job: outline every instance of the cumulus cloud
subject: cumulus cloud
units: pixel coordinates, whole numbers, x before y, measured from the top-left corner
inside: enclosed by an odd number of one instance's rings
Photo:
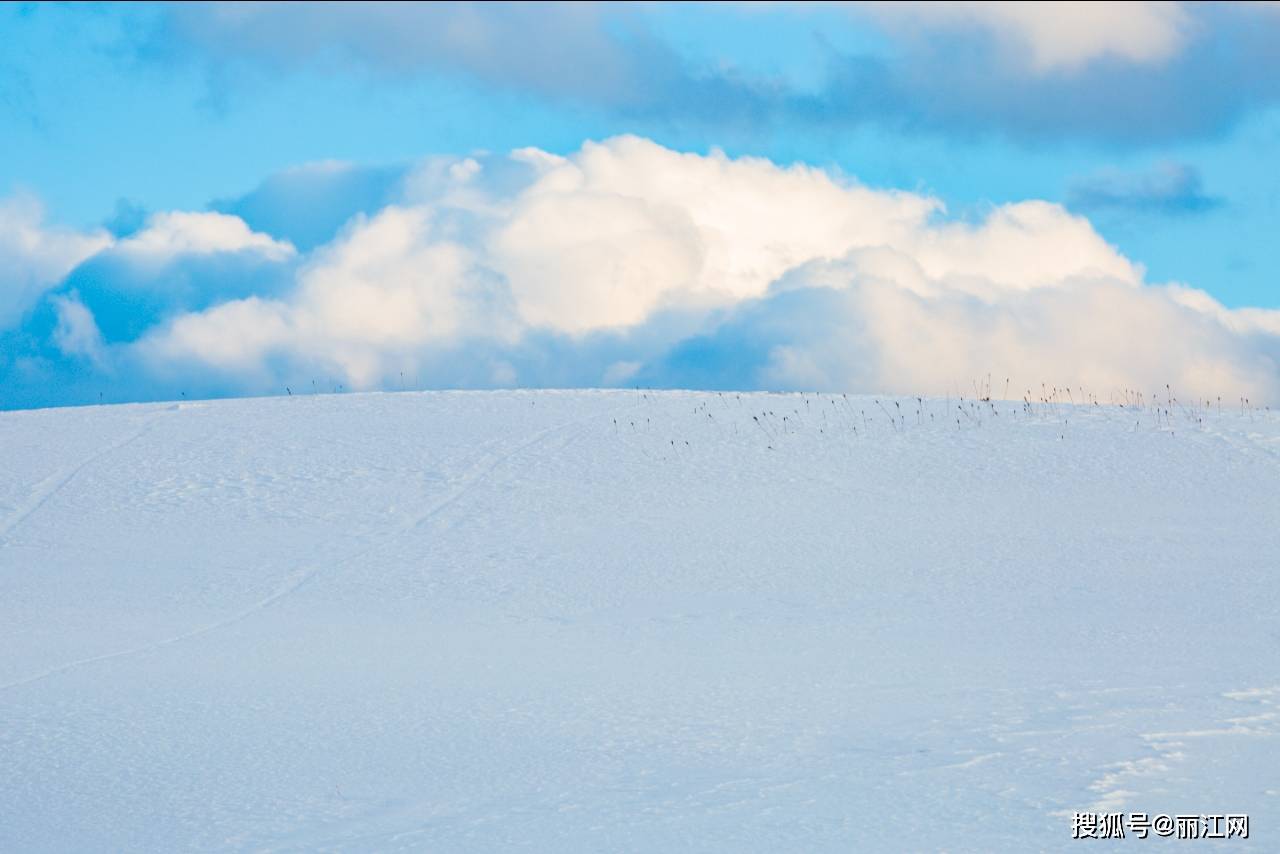
[[[635,324],[658,308],[723,305],[763,294],[771,282],[792,267],[815,257],[836,257],[856,245],[904,240],[938,205],[937,201],[908,194],[875,192],[802,165],[781,169],[766,160],[747,158],[733,160],[716,151],[706,157],[672,151],[636,137],[622,137],[603,145],[590,143],[571,159],[544,159],[540,178],[520,193],[493,240],[494,264],[510,281],[521,316],[527,323],[573,332]]]
[[[251,294],[272,293],[291,284],[296,251],[288,243],[252,230],[234,216],[199,212],[166,212],[153,215],[121,239],[103,230],[84,232],[44,224],[36,200],[22,196],[0,201],[0,259],[6,268],[0,275],[8,314],[0,325],[0,406],[64,403],[96,398],[107,380],[118,388],[121,400],[156,395],[149,362],[139,362],[133,342],[167,319]],[[235,393],[236,385],[219,388],[220,393]]]
[[[52,334],[52,343],[66,356],[87,358],[96,366],[101,366],[103,359],[103,341],[92,314],[75,295],[54,295],[51,299],[51,304],[56,314],[57,322]]]
[[[0,331],[12,328],[45,290],[54,285],[80,262],[112,243],[110,235],[102,231],[86,233],[45,225],[43,210],[38,201],[30,195],[17,195],[0,201]]]
[[[901,393],[968,394],[974,380],[994,376],[1010,395],[1038,394],[1042,386],[1085,388],[1103,398],[1129,388],[1151,393],[1168,382],[1182,393],[1194,396],[1249,394],[1274,400],[1277,389],[1277,341],[1273,336],[1264,342],[1239,332],[1247,322],[1222,308],[1226,318],[1191,307],[1162,288],[1132,287],[1116,281],[1084,279],[989,300],[943,290],[928,298],[888,281],[859,277],[856,261],[844,263],[836,274],[845,284],[837,288],[809,288],[775,296],[716,330],[706,341],[690,342],[687,346],[730,359],[744,339],[750,343],[752,385],[789,389],[883,389]]]
[[[120,246],[102,252],[55,289],[47,335],[62,354],[97,361],[157,389],[267,391],[316,382],[354,388],[425,386],[645,385],[947,393],[988,375],[1008,378],[1014,394],[1044,384],[1087,388],[1104,399],[1112,391],[1173,387],[1187,394],[1280,399],[1280,311],[1227,308],[1187,285],[1147,283],[1144,271],[1101,238],[1085,218],[1054,204],[1034,200],[995,207],[979,220],[953,220],[934,197],[865,187],[849,177],[802,165],[780,166],[762,159],[676,152],[635,136],[590,143],[566,157],[525,149],[504,157],[432,158],[405,172],[394,204],[352,217],[333,240],[299,257],[277,239],[228,222],[165,215],[135,237],[136,246],[182,247],[157,273]],[[168,294],[142,325],[122,326],[103,305],[138,292]],[[201,286],[198,298],[164,286],[182,271]],[[171,237],[184,223],[206,241]],[[92,279],[111,279],[111,289],[87,290]]]
[[[276,356],[336,369],[352,387],[375,387],[391,371],[413,366],[415,353],[454,344],[464,334],[476,337],[510,337],[513,328],[504,294],[495,276],[478,264],[472,250],[453,241],[435,225],[429,209],[389,207],[370,219],[361,219],[340,239],[320,252],[298,272],[297,287],[286,299],[266,300],[255,297],[225,302],[197,314],[184,314],[139,345],[146,353],[165,360],[184,359],[221,369],[244,370]]]
[[[251,230],[245,222],[237,217],[214,212],[161,212],[149,217],[146,227],[115,244],[116,251],[130,258],[149,263],[164,263],[182,255],[208,255],[226,252],[252,252],[273,260],[284,260],[295,253],[291,244]]]
[[[231,298],[268,294],[290,285],[289,271],[297,253],[291,244],[252,230],[239,218],[216,212],[176,212],[153,213],[142,228],[122,239],[107,242],[67,274],[58,291],[76,293],[76,299],[91,312],[105,343],[129,342],[161,320],[185,311],[202,309]],[[36,315],[35,322],[50,322],[49,316]]]
[[[421,205],[388,208],[374,218],[358,219],[345,236],[307,262],[292,293],[280,300],[231,303],[182,318],[146,342],[168,355],[226,367],[242,360],[258,365],[272,353],[339,372],[353,387],[373,386],[416,362],[418,353],[469,347],[514,348],[534,335],[556,336],[587,355],[603,338],[644,338],[647,343],[597,364],[591,385],[631,380],[722,385],[727,376],[744,385],[941,392],[992,371],[1019,375],[1019,381],[1125,388],[1176,381],[1197,392],[1260,388],[1275,392],[1274,348],[1255,346],[1266,330],[1240,314],[1143,281],[1143,271],[1105,242],[1084,219],[1052,204],[1034,201],[997,207],[979,222],[949,221],[937,200],[916,194],[868,189],[849,179],[805,166],[780,167],[765,160],[676,152],[636,137],[584,145],[569,158],[522,150],[511,158],[526,167],[524,183],[495,193],[476,159],[430,163]],[[652,329],[692,315],[703,318],[700,333],[676,340]],[[535,358],[505,359],[510,382],[538,382]],[[248,337],[243,347],[227,346],[239,334]]]

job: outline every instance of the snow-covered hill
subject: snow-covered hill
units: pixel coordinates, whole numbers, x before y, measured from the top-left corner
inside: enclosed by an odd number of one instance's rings
[[[1133,408],[801,395],[587,392],[369,394],[8,412],[0,419],[0,851],[206,850],[483,851],[1073,850],[1073,812],[1249,813],[1251,837],[1218,843],[1228,850],[1280,850],[1280,418],[1265,411],[1210,407]]]

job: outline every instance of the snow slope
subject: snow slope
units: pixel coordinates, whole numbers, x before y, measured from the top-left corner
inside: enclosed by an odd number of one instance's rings
[[[787,395],[578,391],[368,394],[0,413],[0,851],[332,850],[337,851],[628,851],[1073,850],[1107,843],[1071,841],[1072,811],[1250,813],[1251,839],[1195,843],[1196,850],[1280,851],[1280,418],[1265,411],[1150,409]]]

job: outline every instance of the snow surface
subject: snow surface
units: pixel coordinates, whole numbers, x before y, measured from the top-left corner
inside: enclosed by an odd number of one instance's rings
[[[580,391],[366,394],[8,412],[0,418],[0,851],[237,851],[631,851],[1072,850],[1108,844],[1070,840],[1071,812],[1250,813],[1249,841],[1124,840],[1125,846],[1280,851],[1280,418],[1266,411],[1153,409],[800,395]]]

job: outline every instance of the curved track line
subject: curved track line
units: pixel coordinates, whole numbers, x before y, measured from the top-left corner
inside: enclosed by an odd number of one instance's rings
[[[67,671],[98,662],[152,651],[230,626],[249,617],[292,592],[304,583],[315,573],[311,571],[294,571],[288,580],[267,597],[237,612],[229,618],[153,643],[78,660],[54,667],[28,677],[0,685],[0,692],[33,683]]]
[[[487,455],[488,459],[472,465],[467,473],[460,479],[460,483],[446,495],[435,502],[426,510],[410,522],[404,525],[398,533],[403,533],[420,526],[425,522],[462,498],[473,489],[501,464],[526,449],[542,441],[552,434],[598,417],[604,417],[617,410],[612,410],[602,413],[595,413],[577,418],[539,430],[525,439],[497,454]]]
[[[270,595],[238,611],[230,617],[181,634],[152,643],[69,662],[23,678],[0,685],[0,692],[34,683],[68,671],[99,662],[141,654],[198,637],[230,626],[246,619],[291,594],[321,573],[324,567],[318,567],[307,570],[297,570]],[[595,418],[597,414],[593,413],[539,431],[505,451],[472,466],[460,485],[410,522],[388,532],[377,540],[340,559],[338,565],[347,563],[366,554],[388,538],[403,534],[417,527],[463,497],[501,463],[558,431]],[[38,503],[42,503],[54,492],[69,481],[76,473],[94,460],[135,440],[150,427],[149,422],[142,430],[125,440],[93,456],[62,477],[61,481]]]
[[[94,453],[76,465],[50,476],[37,484],[35,488],[24,503],[20,504],[12,514],[0,524],[0,537],[5,537],[26,519],[38,510],[66,486],[81,472],[88,466],[121,449],[140,438],[152,427],[157,416],[153,416],[144,423],[142,427],[125,438]]]
[[[1242,435],[1239,431],[1228,432],[1217,429],[1210,431],[1208,435],[1214,436],[1236,450],[1259,455],[1268,462],[1274,465],[1280,465],[1280,452],[1270,446],[1278,440],[1273,437],[1267,437],[1254,432],[1247,432]]]

